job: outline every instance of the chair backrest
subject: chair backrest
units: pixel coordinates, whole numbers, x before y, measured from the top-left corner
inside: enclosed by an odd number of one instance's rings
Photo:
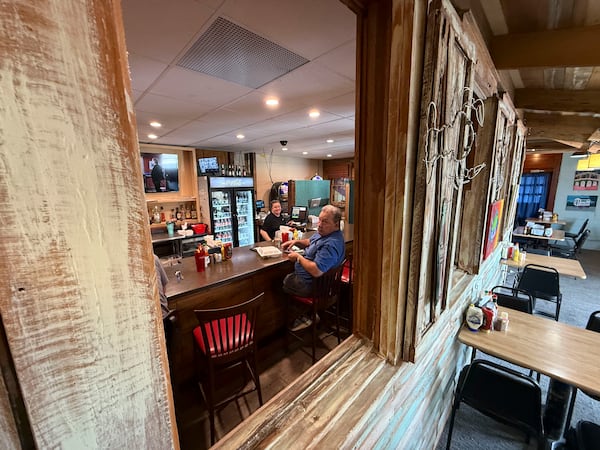
[[[588,229],[579,235],[579,236],[575,241],[574,252],[577,253],[580,251],[583,245],[589,236],[591,232],[592,231]]]
[[[490,361],[482,360],[476,360],[462,370],[459,382],[458,399],[490,417],[499,421],[510,424],[535,435],[539,440],[543,435],[542,393],[540,386],[534,379],[513,370]]]
[[[590,316],[587,323],[586,328],[586,329],[594,331],[600,333],[600,311],[594,311]]]
[[[234,359],[238,359],[241,355],[254,350],[255,346],[255,338],[256,324],[259,308],[264,298],[264,292],[243,303],[233,306],[214,309],[196,310],[194,312],[198,321],[202,339],[199,343],[201,351],[210,359],[220,364]]]
[[[548,297],[556,297],[560,296],[560,291],[559,274],[557,270],[551,267],[533,264],[528,264],[525,267],[519,279],[518,288],[526,291],[535,297],[539,297],[543,298]]]
[[[341,287],[342,283],[341,279],[343,270],[346,260],[344,260],[340,265],[331,269],[319,277],[313,278],[312,287],[312,297],[316,302],[326,306],[325,304],[333,299],[340,294]]]
[[[534,304],[534,299],[532,295],[522,289],[504,286],[496,286],[490,291],[497,296],[497,305],[521,311],[529,314],[533,314]]]
[[[579,238],[582,234],[586,228],[589,222],[589,218],[585,220],[576,235],[576,238]]]

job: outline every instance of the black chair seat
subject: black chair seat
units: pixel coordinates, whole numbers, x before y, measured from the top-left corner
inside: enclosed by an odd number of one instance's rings
[[[544,311],[539,311],[534,309],[534,313],[550,316],[557,321],[559,320],[560,308],[562,300],[562,296],[560,289],[559,274],[557,270],[551,267],[533,264],[527,264],[520,276],[517,287],[527,292],[533,296],[535,303],[538,300],[545,300],[556,304],[555,313],[548,313]]]
[[[461,402],[465,403],[489,417],[506,424],[514,426],[526,433],[527,439],[532,435],[536,438],[539,448],[543,449],[545,444],[543,427],[542,394],[539,384],[534,380],[509,368],[484,360],[475,360],[461,371],[455,395],[450,421],[446,449],[450,449],[453,430],[456,413]],[[487,448],[482,444],[481,448]]]

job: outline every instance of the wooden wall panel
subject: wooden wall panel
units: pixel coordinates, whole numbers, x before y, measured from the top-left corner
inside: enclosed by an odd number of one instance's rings
[[[0,236],[1,267],[0,310],[37,448],[173,448],[178,446],[167,364],[142,181],[119,0],[40,2],[36,0],[7,0],[0,9],[0,99],[0,133],[2,137],[0,173],[0,208],[4,213]],[[0,434],[14,435],[14,429],[2,428]]]

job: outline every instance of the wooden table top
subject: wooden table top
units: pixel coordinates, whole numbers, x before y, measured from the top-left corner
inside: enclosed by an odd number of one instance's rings
[[[540,236],[529,234],[523,234],[524,227],[520,226],[515,229],[512,234],[513,236],[530,239],[552,240],[561,241],[565,241],[565,234],[564,230],[554,229],[551,236]]]
[[[526,221],[535,223],[552,225],[553,224],[562,225],[566,225],[567,221],[558,220],[554,221],[550,219],[551,220],[547,220],[531,217],[533,218],[527,218]]]
[[[498,311],[506,311],[509,315],[509,323],[507,331],[473,332],[464,324],[458,335],[459,341],[488,354],[523,367],[528,368],[596,395],[600,394],[600,333],[576,327],[545,318],[524,313],[514,310],[500,307]]]
[[[555,268],[561,275],[571,276],[582,279],[586,279],[587,276],[578,260],[528,253],[527,253],[524,261],[518,262],[511,259],[502,259],[499,261],[503,264],[520,269],[524,268],[528,264],[536,264]]]

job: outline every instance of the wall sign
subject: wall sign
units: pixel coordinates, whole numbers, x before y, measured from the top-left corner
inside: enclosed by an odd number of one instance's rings
[[[598,196],[580,195],[568,195],[566,205],[566,210],[573,210],[594,211],[596,207]]]

